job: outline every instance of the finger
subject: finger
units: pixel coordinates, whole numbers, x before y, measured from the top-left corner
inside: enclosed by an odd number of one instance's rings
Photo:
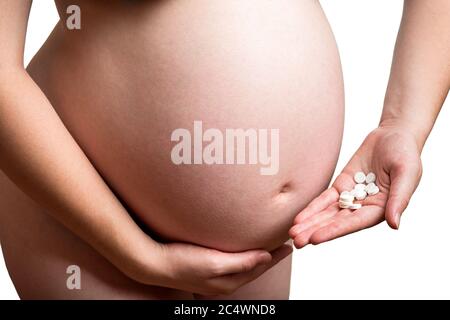
[[[253,270],[257,266],[261,264],[265,264],[269,263],[272,259],[272,255],[268,251],[260,250],[252,250],[243,252],[235,253],[225,253],[221,252],[218,258],[215,259],[212,268],[212,274],[215,276],[220,276],[237,273],[247,272]]]
[[[338,203],[334,203],[324,210],[299,223],[295,225],[289,230],[289,234],[291,238],[295,238],[301,233],[310,228],[314,225],[316,225],[324,221],[328,220],[337,214],[340,210]]]
[[[335,220],[328,225],[324,226],[313,233],[310,237],[309,242],[315,245],[341,237],[376,225],[384,220],[384,215],[383,208],[376,206],[365,206],[349,214],[337,217]]]
[[[233,274],[217,278],[216,277],[217,281],[222,282],[224,286],[228,286],[235,290],[245,284],[250,282],[263,274],[282,260],[288,256],[292,253],[292,245],[285,244],[271,252],[272,260],[268,263],[264,265],[259,265],[254,269],[250,271],[242,273],[237,274]]]
[[[336,189],[339,193],[343,191],[349,191],[353,189],[354,185],[354,179],[353,175],[354,169],[351,168],[349,164],[347,164],[347,165],[343,170],[337,177],[335,181],[332,186]]]
[[[317,197],[308,204],[308,206],[299,213],[294,220],[293,224],[298,224],[307,219],[313,215],[328,208],[332,203],[336,202],[339,196],[337,190],[333,188],[329,188],[323,192]]]
[[[415,165],[410,163],[408,164],[403,163],[393,167],[390,173],[391,184],[387,203],[386,205],[385,218],[390,227],[397,230],[399,227],[401,215],[408,205],[409,201],[417,187],[420,180],[421,170],[420,160],[418,160],[418,164]]]
[[[352,211],[348,209],[344,209],[339,211],[332,216],[328,216],[328,218],[319,221],[315,224],[313,224],[308,228],[304,230],[300,233],[294,238],[294,246],[298,249],[300,249],[304,247],[310,243],[310,239],[313,234],[318,230],[326,226],[331,224],[334,220],[335,221],[337,216],[341,217],[346,215],[353,214],[353,212]]]

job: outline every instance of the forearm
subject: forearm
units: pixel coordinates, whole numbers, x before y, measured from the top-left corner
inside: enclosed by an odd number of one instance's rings
[[[87,242],[119,268],[126,269],[139,259],[133,252],[141,252],[137,246],[145,243],[148,250],[148,241],[153,241],[137,226],[76,143],[42,92],[23,69],[15,69],[8,71],[3,70],[0,74],[0,169],[29,196],[44,208],[55,218]],[[155,242],[155,255],[158,249]],[[158,259],[148,259],[153,262]],[[147,252],[151,256],[153,252]]]
[[[386,94],[383,112],[381,119],[381,125],[388,126],[392,124],[399,125],[410,130],[415,134],[419,148],[422,148],[432,128],[449,90],[450,84],[450,1],[446,0],[405,0],[404,11],[395,49],[389,82]]]

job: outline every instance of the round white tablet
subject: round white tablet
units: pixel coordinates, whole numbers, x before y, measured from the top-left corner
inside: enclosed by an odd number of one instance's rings
[[[355,185],[354,188],[356,190],[365,190],[366,186],[366,185],[362,183],[359,183]]]
[[[355,172],[354,179],[356,183],[364,183],[366,179],[366,175],[362,172],[361,171],[356,173]]]
[[[342,209],[346,209],[350,208],[351,205],[352,205],[354,204],[347,205],[348,204],[339,203],[339,207]]]
[[[353,205],[349,206],[349,209],[356,210],[361,208],[362,206],[362,205],[358,203],[356,204],[351,204]]]
[[[356,190],[356,194],[355,198],[358,200],[363,200],[367,197],[367,193],[363,190]]]
[[[353,204],[353,201],[339,201],[339,203],[340,205],[349,206]]]
[[[372,189],[376,186],[375,183],[371,182],[373,183],[370,183],[366,185],[364,190],[368,193],[370,192],[368,191]]]
[[[369,189],[368,188],[367,194],[373,196],[371,195],[376,195],[379,191],[379,187],[375,185],[374,186]]]
[[[376,175],[372,172],[371,172],[368,174],[367,175],[365,179],[365,181],[368,185],[370,183],[374,183],[376,180]]]
[[[350,194],[341,194],[339,199],[341,200],[339,201],[349,202],[353,202],[354,198],[354,196]]]

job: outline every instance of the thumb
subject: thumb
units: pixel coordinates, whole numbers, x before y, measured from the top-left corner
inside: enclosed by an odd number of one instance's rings
[[[232,275],[233,280],[237,282],[239,287],[257,278],[263,274],[282,260],[292,253],[293,250],[292,245],[285,244],[271,252],[272,257],[271,261],[263,265],[259,265],[255,268],[249,272],[241,273],[236,274]]]
[[[222,260],[222,266],[221,270],[219,274],[221,275],[238,273],[247,272],[253,270],[257,266],[263,264],[269,263],[272,259],[272,255],[268,251],[260,250],[250,250],[245,252],[233,253],[223,253]]]
[[[394,229],[399,229],[401,215],[408,205],[410,200],[420,181],[422,170],[420,159],[419,159],[414,163],[400,163],[393,166],[390,172],[390,189],[385,212],[385,218],[390,227]]]

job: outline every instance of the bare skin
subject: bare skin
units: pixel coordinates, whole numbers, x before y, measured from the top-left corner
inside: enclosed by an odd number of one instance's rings
[[[229,230],[212,228],[213,237],[198,237],[202,232],[180,233],[181,228],[163,222],[142,195],[132,195],[139,187],[131,188],[122,178],[111,173],[118,168],[108,162],[108,152],[103,158],[99,156],[96,143],[102,144],[101,133],[81,124],[85,118],[74,116],[66,106],[78,96],[69,92],[82,89],[84,84],[52,81],[52,70],[60,70],[45,52],[45,48],[26,73],[23,68],[22,57],[26,18],[30,2],[2,1],[0,10],[4,15],[0,21],[2,46],[0,64],[0,103],[1,167],[14,184],[2,176],[2,220],[0,234],[10,272],[22,296],[28,298],[50,297],[121,298],[192,298],[192,292],[212,294],[237,292],[227,297],[240,298],[284,298],[288,292],[288,277],[277,279],[275,275],[289,272],[289,260],[257,278],[291,251],[282,247],[270,255],[265,250],[253,250],[232,254],[183,243],[156,243],[134,223],[129,214],[137,215],[166,240],[182,240],[233,251],[257,248],[272,249],[281,244],[283,227],[274,230],[272,225],[254,225],[263,233],[273,230],[266,239],[250,237],[238,232],[227,242],[223,238],[230,235]],[[319,243],[374,225],[386,219],[393,229],[399,227],[400,217],[417,185],[421,176],[420,152],[448,92],[449,85],[448,2],[441,0],[430,2],[408,0],[406,4],[380,127],[371,133],[333,185],[299,214],[290,233],[297,247]],[[382,193],[355,214],[335,208],[337,193],[346,187],[355,168],[377,170]],[[61,269],[74,258],[88,270],[87,289],[75,297],[61,287]],[[280,176],[278,181],[268,183],[271,188],[255,191],[259,195],[276,190],[289,190],[296,200],[294,205],[281,206],[280,212],[290,212],[305,205],[311,195],[299,193],[292,171]],[[118,59],[121,54],[110,54],[114,42],[119,39],[106,32],[107,50],[95,53],[114,62],[102,67],[120,66],[108,83],[113,87],[128,74],[134,79],[140,76],[129,67],[137,60]],[[72,49],[78,54],[76,36],[71,37],[70,46],[56,32],[47,45],[47,51],[60,52],[61,61],[68,58]],[[85,80],[87,68],[70,68],[70,64],[63,64],[74,74],[66,79]],[[102,92],[109,98],[99,101],[114,108],[114,102],[122,100],[115,90]],[[104,16],[113,21],[118,11],[116,4],[102,10],[109,13]],[[335,159],[329,159],[321,169],[327,168],[319,184],[326,180]],[[249,203],[224,210],[242,215],[241,209],[247,207]],[[111,129],[111,119],[107,119],[99,122],[101,128]],[[176,202],[174,207],[164,209],[174,212],[172,217],[181,218]],[[330,99],[339,96],[340,85],[335,83]],[[258,181],[247,175],[246,185],[259,185]],[[204,211],[209,211],[207,198],[200,198]],[[118,201],[117,194],[126,199],[127,209]],[[26,252],[36,259],[25,259],[18,252]],[[167,86],[157,87],[154,92],[166,92]],[[120,131],[122,139],[128,142],[132,139]],[[41,293],[36,291],[35,283],[43,285]],[[274,283],[282,285],[268,294]],[[41,270],[29,278],[29,270]],[[64,95],[52,94],[52,90],[63,91]],[[236,190],[236,185],[228,184],[228,190]],[[328,47],[320,52],[332,52],[334,48]],[[262,197],[254,197],[255,204],[261,202]],[[329,73],[327,79],[340,80]],[[310,189],[312,193],[320,189],[318,185]],[[275,209],[263,201],[271,213]],[[149,65],[138,59],[140,67]],[[178,172],[188,180],[190,174]],[[304,178],[304,173],[300,170],[297,175]],[[201,223],[193,223],[202,231]],[[36,83],[43,89],[47,97],[41,92]],[[197,219],[204,220],[205,216],[200,214]],[[256,221],[267,221],[266,216]],[[322,87],[328,81],[321,79]],[[73,136],[82,143],[75,143]],[[116,195],[109,187],[115,187]],[[58,259],[47,259],[52,255]],[[139,90],[132,97],[139,96]]]
[[[446,0],[436,0],[430,1],[410,0],[405,2],[403,17],[395,50],[391,74],[379,127],[370,133],[329,189],[325,191],[298,214],[290,231],[296,247],[301,248],[309,244],[319,244],[375,225],[386,220],[391,228],[398,229],[400,225],[400,218],[420,181],[422,170],[420,155],[429,134],[449,91],[450,85],[450,2]],[[361,170],[375,172],[377,176],[377,183],[380,187],[380,193],[361,202],[364,207],[352,213],[349,209],[340,210],[338,204],[339,192],[352,189],[354,173]]]
[[[22,298],[208,298],[213,295],[230,298],[262,298],[285,299],[289,296],[290,264],[287,232],[296,213],[327,187],[334,170],[341,142],[343,119],[343,88],[339,59],[333,36],[318,2],[310,0],[250,1],[187,0],[183,1],[70,1],[56,1],[61,17],[70,3],[82,7],[82,30],[68,31],[62,21],[27,68],[23,68],[23,48],[30,1],[1,0],[0,6],[0,166],[5,175],[0,176],[0,236],[8,268]],[[261,176],[256,166],[189,167],[175,166],[170,160],[170,133],[176,128],[190,128],[194,120],[202,120],[210,128],[280,128],[280,172],[273,176]],[[67,264],[78,264],[84,272],[83,290],[76,292],[65,289]]]

